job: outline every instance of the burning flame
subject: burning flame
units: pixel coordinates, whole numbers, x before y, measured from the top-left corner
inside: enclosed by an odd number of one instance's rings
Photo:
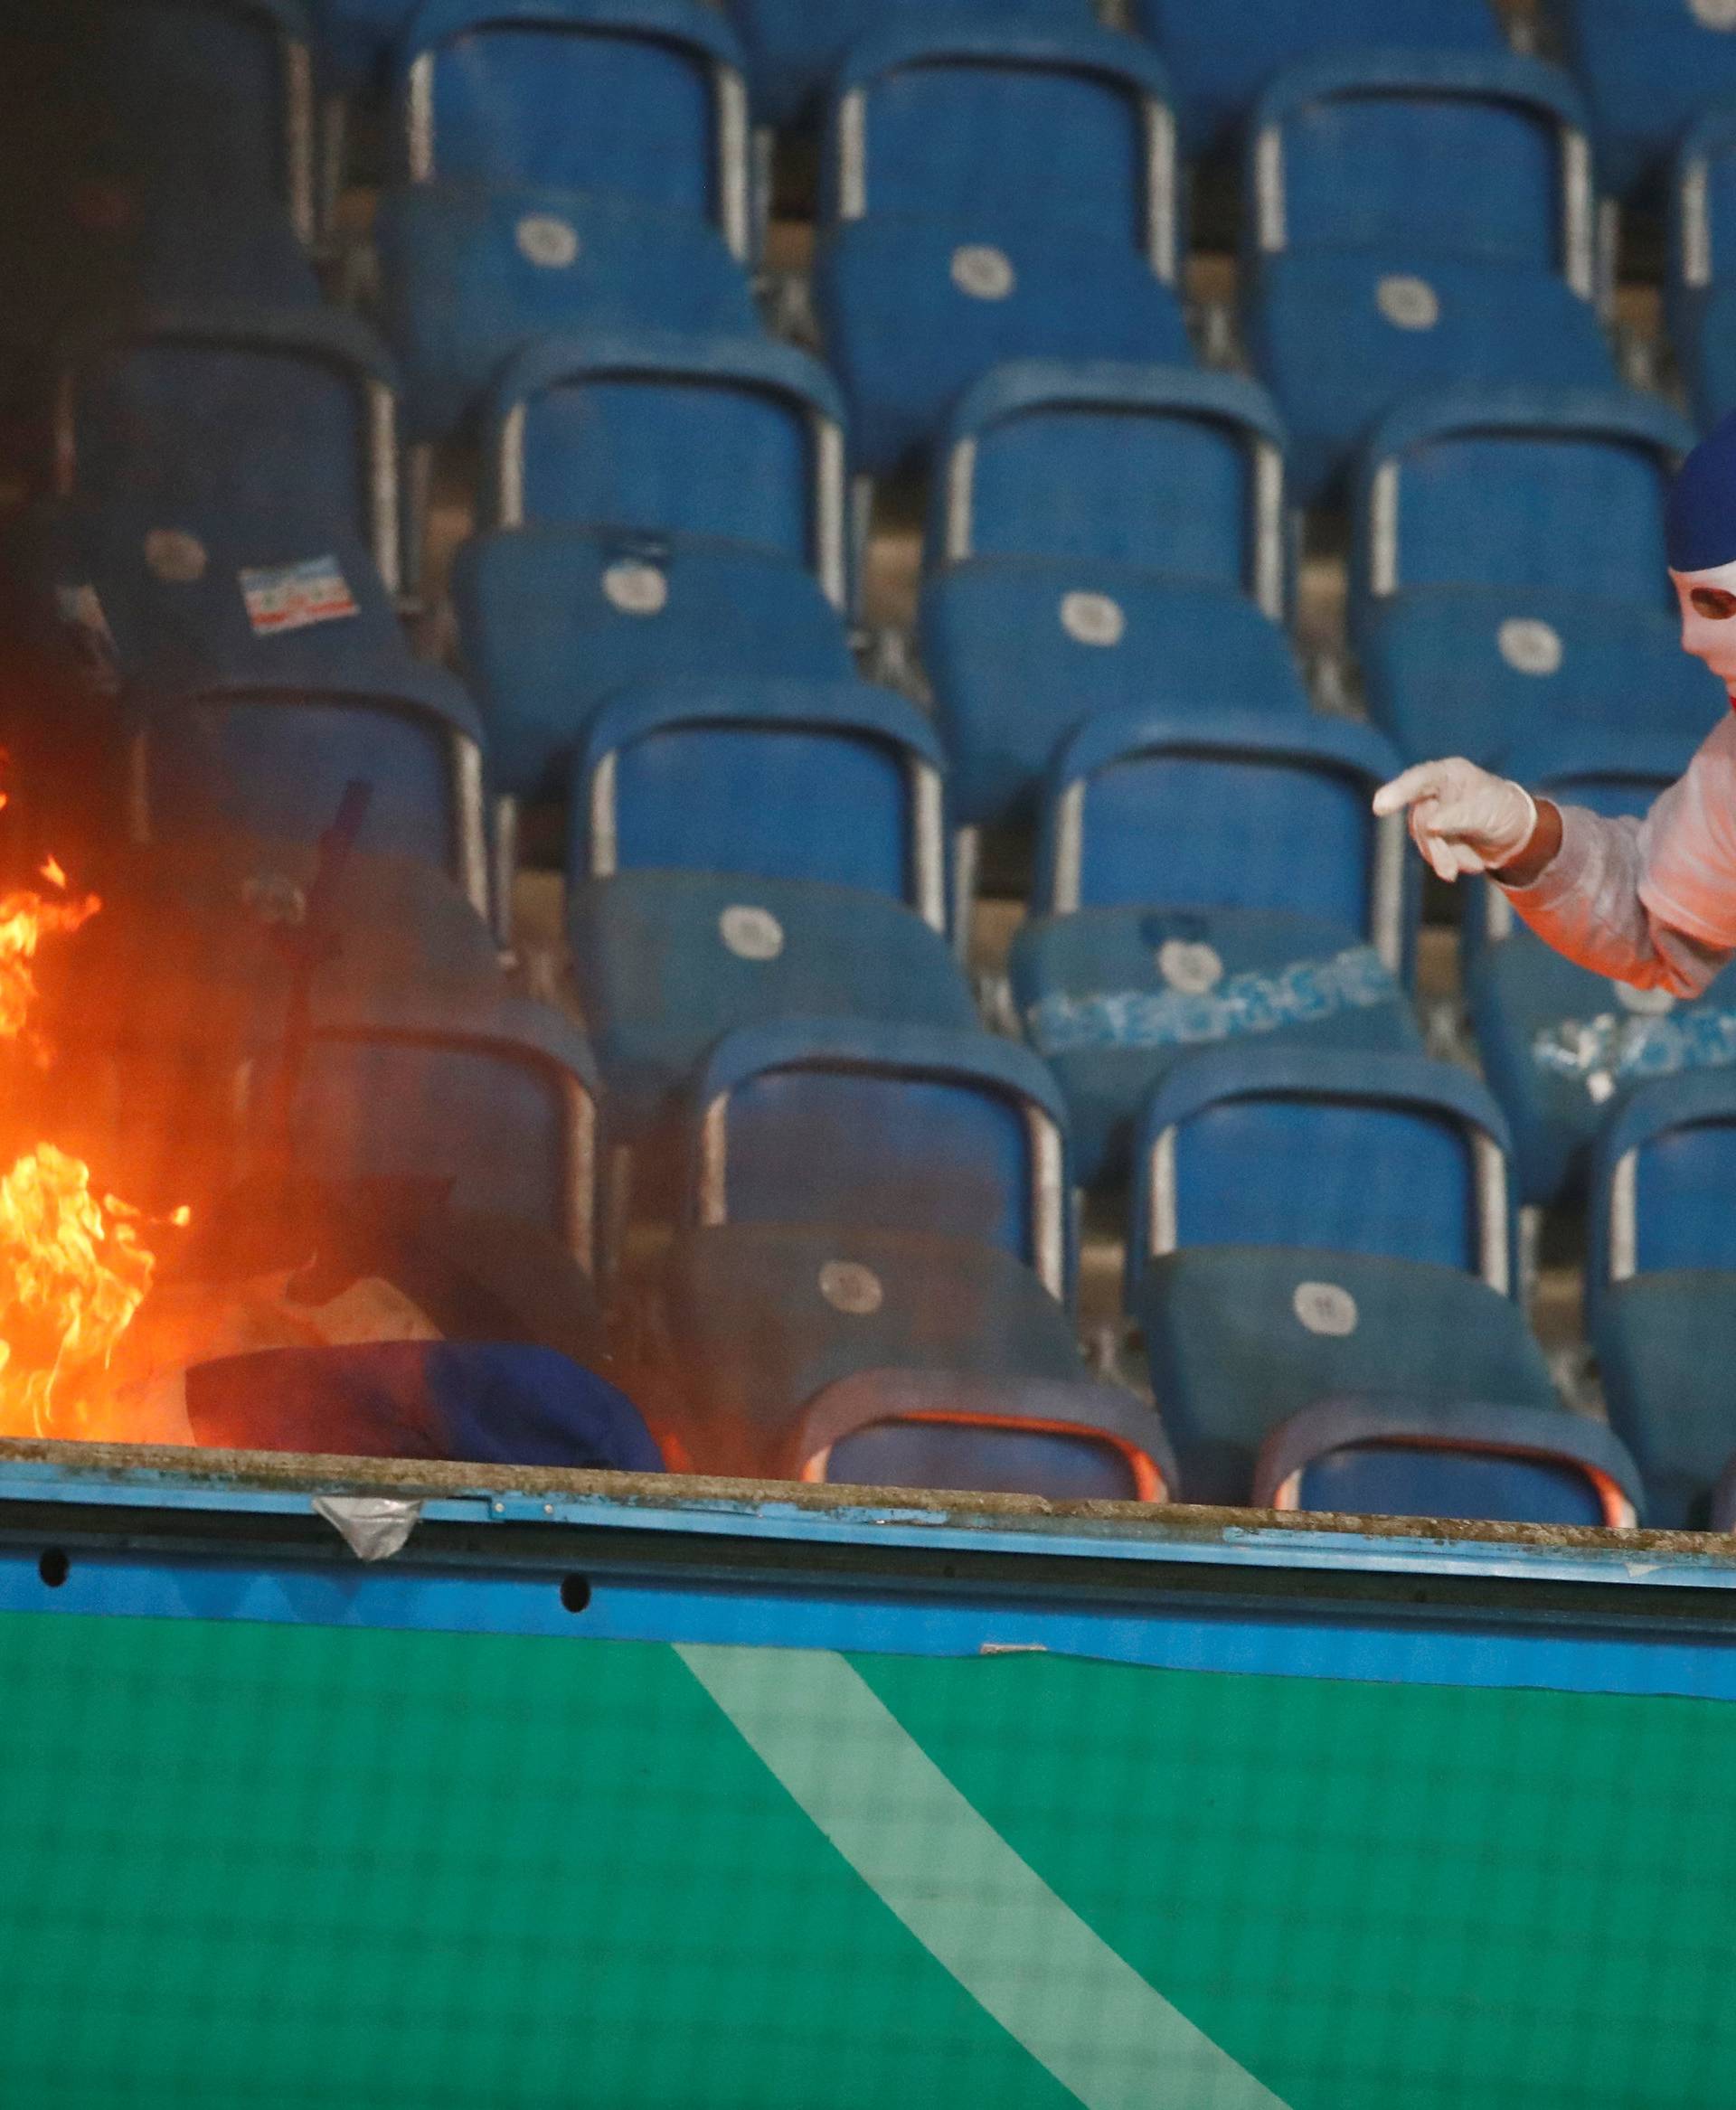
[[[123,1202],[94,1191],[88,1165],[42,1141],[0,1178],[0,1435],[124,1436],[105,1422],[101,1381],[115,1351],[152,1287],[156,1257],[141,1240],[146,1220]],[[73,934],[101,909],[99,898],[71,896],[65,872],[51,856],[40,874],[64,900],[25,890],[0,895],[0,1039],[46,1067],[52,1051],[28,1023],[38,993],[32,967],[42,939]]]

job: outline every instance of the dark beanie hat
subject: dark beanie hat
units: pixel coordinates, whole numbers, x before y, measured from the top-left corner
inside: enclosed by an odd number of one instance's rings
[[[1671,489],[1666,513],[1666,537],[1669,566],[1679,573],[1712,570],[1736,561],[1736,412],[1725,417],[1687,457]]]

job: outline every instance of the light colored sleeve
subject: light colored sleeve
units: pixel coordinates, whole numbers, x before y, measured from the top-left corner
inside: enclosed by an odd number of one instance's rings
[[[1517,913],[1558,952],[1600,975],[1688,997],[1698,995],[1736,952],[1736,717],[1726,717],[1703,744],[1684,777],[1660,796],[1645,819],[1606,819],[1579,807],[1562,806],[1562,845],[1555,857],[1532,885],[1505,889]]]

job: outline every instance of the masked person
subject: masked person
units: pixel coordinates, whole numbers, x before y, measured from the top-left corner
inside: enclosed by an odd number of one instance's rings
[[[1705,739],[1683,777],[1659,797],[1645,818],[1608,818],[1544,799],[1461,758],[1428,762],[1409,769],[1376,794],[1373,810],[1383,816],[1408,808],[1411,835],[1441,879],[1482,872],[1504,887],[1519,916],[1558,952],[1599,975],[1687,997],[1698,995],[1736,953],[1736,414],[1692,452],[1672,488],[1666,520],[1668,561],[1681,611],[1683,649],[1704,662],[1731,693],[1732,710]]]

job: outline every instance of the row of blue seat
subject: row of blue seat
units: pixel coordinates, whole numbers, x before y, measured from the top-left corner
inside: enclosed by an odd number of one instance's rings
[[[649,1289],[650,1320],[617,1323],[618,1372],[675,1462],[702,1469],[1030,1487],[1051,1493],[1248,1500],[1260,1465],[1284,1502],[1348,1499],[1350,1460],[1309,1493],[1307,1433],[1278,1425],[1333,1398],[1361,1402],[1350,1420],[1315,1418],[1320,1454],[1434,1442],[1462,1455],[1495,1445],[1552,1461],[1501,1490],[1461,1460],[1470,1512],[1579,1520],[1558,1482],[1604,1521],[1622,1521],[1639,1492],[1612,1448],[1559,1412],[1514,1299],[1499,1117],[1469,1079],[1421,1060],[1276,1051],[1200,1057],[1171,1076],[1148,1111],[1130,1305],[1145,1326],[1173,1455],[1146,1408],[1081,1379],[1068,1305],[1071,1213],[1062,1100],[1033,1057],[974,1028],[873,1023],[787,1020],[727,1034],[703,1055],[681,1096],[682,1233]],[[571,1026],[504,984],[479,920],[425,868],[362,855],[351,863],[316,953],[286,1136],[299,1176],[355,1198],[401,1192],[397,1205],[535,1225],[594,1273],[599,1192],[624,1143],[614,1099]],[[184,1196],[197,1168],[221,1191],[274,1148],[289,973],[281,939],[306,912],[312,853],[255,841],[232,852],[137,861],[63,1000],[86,1025],[61,1077],[69,1140]],[[776,958],[775,931],[747,880],[717,923],[722,945],[746,962]],[[1296,1163],[1356,1167],[1335,1191],[1292,1175]],[[1459,1409],[1482,1399],[1528,1411],[1478,1418]],[[960,1377],[986,1381],[961,1401]]]
[[[1241,131],[1264,84],[1288,66],[1335,50],[1428,47],[1486,54],[1503,48],[1504,30],[1488,0],[1220,0],[1208,9],[1184,0],[1134,0],[1131,23],[1156,43],[1177,92],[1191,147],[1221,150]],[[1587,99],[1611,187],[1625,198],[1657,182],[1678,139],[1710,99],[1736,95],[1736,22],[1717,0],[1556,0],[1547,12],[1552,43],[1571,66]],[[759,122],[787,126],[812,114],[853,44],[913,5],[913,0],[724,0],[740,40]],[[356,90],[375,86],[417,16],[413,0],[314,0],[314,20],[345,85]],[[1090,24],[1097,12],[1091,0],[955,0],[954,12],[1036,14],[1067,27]]]
[[[550,782],[600,697],[619,682],[716,667],[747,675],[836,678],[849,670],[838,618],[852,598],[844,432],[837,400],[821,371],[793,350],[759,340],[686,340],[654,334],[541,341],[508,364],[493,389],[484,464],[484,532],[459,561],[457,598],[467,658],[487,707],[503,790],[528,796]],[[1074,721],[1146,700],[1298,712],[1307,699],[1279,627],[1288,596],[1282,426],[1251,383],[1182,369],[1041,362],[998,368],[967,395],[948,423],[935,483],[919,636],[953,761],[956,812],[970,827],[1024,812],[1057,739]],[[1665,589],[1662,495],[1690,435],[1663,407],[1616,392],[1463,389],[1412,400],[1379,424],[1358,467],[1350,616],[1372,715],[1410,758],[1453,749],[1496,761],[1516,729],[1614,725],[1643,690],[1659,726],[1696,738],[1722,708],[1717,684],[1677,650]],[[283,548],[315,554],[330,531],[372,549],[373,570],[389,589],[400,570],[391,369],[347,317],[209,305],[144,315],[63,343],[51,368],[57,411],[43,480],[65,499],[118,503],[151,531],[222,535],[270,512]],[[619,560],[658,605],[618,608],[578,583]],[[567,670],[582,638],[592,665],[578,683]],[[135,674],[151,639],[121,655]]]
[[[882,31],[854,52],[833,102],[817,293],[822,325],[850,403],[857,460],[884,470],[928,444],[963,387],[1006,356],[1189,358],[1175,291],[1180,190],[1165,81],[1137,43],[1042,20],[948,18]],[[485,395],[504,357],[550,329],[640,325],[743,333],[757,327],[748,279],[756,221],[738,84],[723,24],[688,0],[560,0],[531,21],[454,4],[423,9],[401,78],[399,176],[383,201],[379,232],[384,310],[407,376],[412,430],[448,433]],[[1594,310],[1593,202],[1581,115],[1565,81],[1533,61],[1451,52],[1326,59],[1290,71],[1263,96],[1252,139],[1245,280],[1247,340],[1291,430],[1297,495],[1319,496],[1381,408],[1415,388],[1466,379],[1603,385],[1614,378]],[[273,194],[306,232],[305,151],[225,189],[206,165],[183,169],[156,104],[156,121],[117,154],[62,114],[56,151],[21,127],[37,212],[20,216],[16,330],[111,283],[116,264],[175,292],[261,290],[299,303],[310,276],[260,203]],[[1706,143],[1684,182],[1683,342],[1715,361],[1721,332],[1708,325],[1719,163]],[[259,132],[299,78],[260,62],[253,84]],[[1061,125],[1074,143],[1064,187],[1032,159],[1032,144]],[[175,207],[198,219],[198,240],[164,229]],[[113,10],[82,0],[76,16],[112,22]],[[1722,384],[1707,379],[1696,399],[1715,411]],[[156,198],[147,211],[137,194],[147,165]]]

